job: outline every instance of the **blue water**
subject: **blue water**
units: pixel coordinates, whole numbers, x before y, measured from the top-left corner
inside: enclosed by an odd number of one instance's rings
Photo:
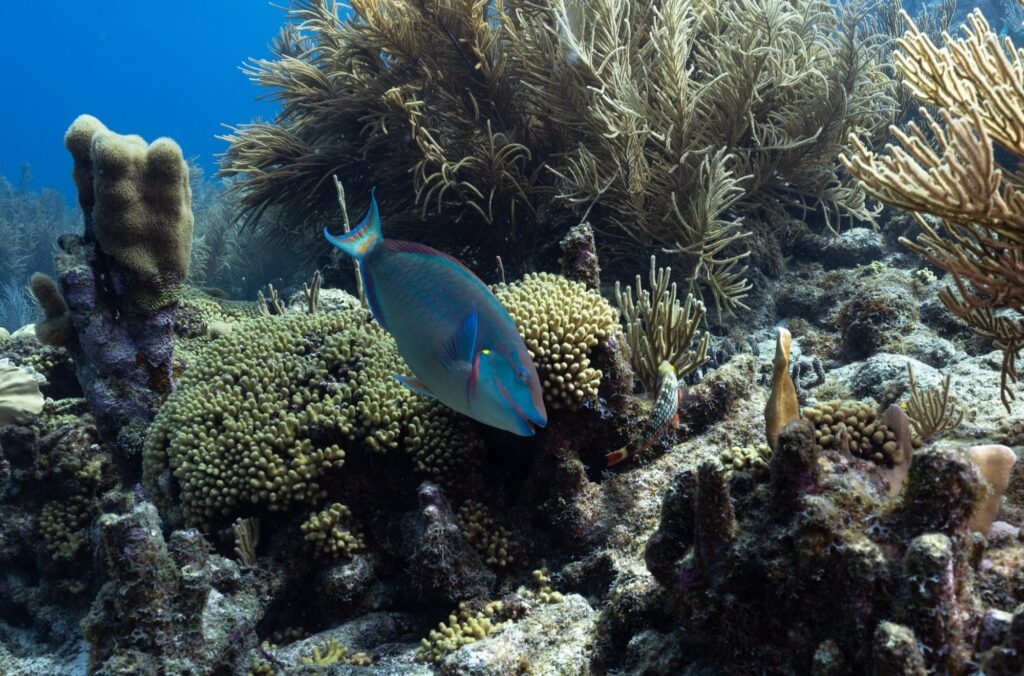
[[[62,191],[72,204],[76,198],[71,178],[71,161],[62,144],[63,133],[78,114],[91,113],[116,132],[140,134],[148,140],[165,134],[178,141],[187,157],[196,157],[208,174],[215,170],[216,154],[227,146],[215,136],[225,132],[222,123],[236,124],[275,114],[274,106],[254,101],[261,92],[238,68],[247,58],[268,56],[267,46],[283,22],[286,13],[265,0],[177,0],[170,2],[143,2],[119,0],[49,3],[0,0],[0,25],[5,29],[0,45],[0,173],[16,182],[24,162],[30,164],[34,189],[49,187]]]

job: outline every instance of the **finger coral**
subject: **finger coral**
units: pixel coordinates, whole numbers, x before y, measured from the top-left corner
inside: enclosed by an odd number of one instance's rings
[[[888,204],[913,211],[924,233],[914,241],[900,240],[935,265],[952,274],[956,287],[943,289],[939,295],[948,309],[1003,352],[1001,392],[1007,411],[1015,396],[1011,387],[1017,380],[1017,360],[1024,345],[1024,194],[1015,165],[1024,153],[1024,54],[994,32],[978,9],[969,15],[961,37],[944,36],[945,46],[940,48],[904,14],[908,30],[898,42],[901,51],[896,60],[906,83],[920,100],[938,108],[937,114],[921,108],[923,127],[911,122],[905,130],[893,129],[898,145],[887,146],[885,154],[877,155],[858,141],[855,154],[840,159],[873,196]],[[1004,148],[1016,159],[1008,165],[999,159],[997,149]],[[941,219],[938,224],[920,217],[928,213]]]
[[[300,527],[307,544],[312,550],[316,558],[328,560],[347,559],[364,547],[362,538],[341,526],[342,522],[350,519],[351,513],[347,506],[335,502],[326,509],[311,515]]]
[[[600,370],[591,367],[593,352],[598,345],[607,345],[619,330],[615,311],[600,294],[581,283],[548,273],[530,273],[517,283],[497,285],[493,292],[515,322],[535,363],[543,386],[545,402],[553,408],[574,410],[596,397],[602,374]]]

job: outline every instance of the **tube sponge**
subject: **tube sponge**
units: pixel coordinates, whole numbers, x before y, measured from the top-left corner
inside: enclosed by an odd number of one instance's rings
[[[188,170],[179,146],[172,139],[160,138],[148,145],[141,137],[115,134],[92,116],[80,115],[65,134],[65,145],[73,157],[75,165],[73,174],[78,190],[80,204],[87,217],[87,238],[93,237],[102,251],[132,275],[135,299],[145,308],[156,309],[174,303],[177,292],[187,273],[193,226]]]
[[[58,347],[67,345],[76,340],[72,318],[69,313],[67,304],[53,279],[42,273],[35,273],[31,279],[31,287],[33,295],[44,313],[45,319],[36,323],[36,334],[40,341],[47,345]]]

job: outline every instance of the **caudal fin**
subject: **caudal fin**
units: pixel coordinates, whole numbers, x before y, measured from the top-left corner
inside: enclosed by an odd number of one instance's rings
[[[379,213],[373,192],[371,190],[371,200],[368,212],[361,223],[355,228],[349,232],[339,236],[331,235],[325,226],[324,235],[327,241],[357,260],[362,260],[379,245],[383,238],[381,229]]]
[[[606,467],[612,467],[623,461],[631,455],[626,446],[611,453],[606,454],[606,460],[607,462]]]

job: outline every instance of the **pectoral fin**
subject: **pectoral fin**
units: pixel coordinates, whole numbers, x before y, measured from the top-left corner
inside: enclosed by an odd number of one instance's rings
[[[471,364],[476,352],[478,321],[477,313],[473,312],[465,318],[447,342],[442,349],[440,357],[444,366],[451,369],[460,364]]]
[[[412,376],[396,375],[393,376],[403,385],[417,393],[432,398],[436,398],[436,396],[424,385],[416,378]]]

